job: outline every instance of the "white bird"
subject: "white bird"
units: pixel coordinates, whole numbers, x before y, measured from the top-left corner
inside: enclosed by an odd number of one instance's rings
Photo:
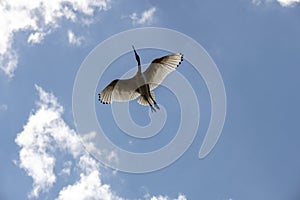
[[[140,58],[135,49],[132,45],[138,65],[138,70],[136,74],[132,78],[128,79],[115,79],[108,85],[99,93],[99,101],[105,104],[109,104],[113,102],[124,102],[134,100],[139,96],[138,103],[145,106],[150,106],[152,112],[160,109],[155,100],[155,96],[153,91],[164,79],[169,73],[175,70],[179,65],[183,59],[183,54],[180,53],[172,54],[153,60],[149,67],[142,73]]]

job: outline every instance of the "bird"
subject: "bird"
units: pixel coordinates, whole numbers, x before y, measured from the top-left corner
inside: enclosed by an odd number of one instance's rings
[[[152,112],[155,112],[160,109],[160,108],[155,100],[155,95],[153,90],[159,85],[160,85],[168,74],[176,70],[183,60],[183,54],[181,53],[170,54],[153,60],[146,70],[142,73],[141,65],[141,61],[139,55],[132,44],[133,51],[138,65],[138,69],[136,74],[132,78],[126,79],[116,79],[109,83],[98,95],[100,102],[104,104],[110,104],[113,102],[127,102],[135,99],[139,97],[138,102],[141,105],[146,106],[150,106]]]

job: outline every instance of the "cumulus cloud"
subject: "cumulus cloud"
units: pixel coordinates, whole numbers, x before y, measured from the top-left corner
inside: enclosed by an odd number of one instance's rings
[[[82,42],[84,38],[83,37],[75,36],[75,35],[70,29],[68,32],[68,39],[69,43],[77,46],[81,45]]]
[[[133,13],[129,16],[133,23],[134,24],[144,25],[145,24],[150,24],[152,23],[154,19],[154,15],[156,11],[156,7],[153,7],[148,10],[144,11],[140,16],[135,12]]]
[[[73,184],[74,185],[69,185],[65,187],[59,192],[59,197],[55,200],[71,200],[69,199],[76,200],[96,200],[100,199],[115,200],[121,200],[124,198],[119,197],[112,192],[109,185],[105,184],[102,184],[99,169],[98,163],[88,155],[81,156],[78,165],[82,171],[80,175],[80,180]]]
[[[19,160],[15,162],[20,168],[24,169],[27,174],[33,181],[32,190],[29,194],[29,198],[38,198],[40,194],[48,192],[57,181],[59,175],[69,175],[73,172],[79,176],[77,181],[62,188],[59,192],[56,200],[67,200],[71,199],[76,200],[124,200],[125,198],[119,196],[111,189],[110,185],[102,183],[99,163],[85,151],[76,132],[68,126],[62,118],[63,108],[59,103],[56,97],[51,93],[46,92],[40,87],[36,85],[36,89],[40,98],[36,103],[37,108],[33,110],[22,130],[17,136],[15,140],[16,144],[20,147]],[[65,155],[69,156],[70,154],[74,161],[69,160],[62,163],[62,171],[55,173],[55,167],[58,162],[55,155]],[[150,200],[171,200],[168,196],[152,196]],[[117,159],[116,153],[112,152],[109,155],[112,160]],[[186,200],[185,195],[179,195],[177,200]],[[87,138],[92,138],[95,134],[93,131]],[[143,198],[149,200],[151,195],[149,195]]]
[[[36,102],[37,106],[37,110],[32,113],[29,118],[27,123],[24,127],[22,132],[18,134],[15,140],[16,142],[21,148],[19,155],[19,166],[25,170],[28,175],[33,179],[33,188],[28,197],[38,197],[41,192],[47,192],[53,185],[56,181],[57,177],[54,171],[56,160],[54,155],[56,151],[66,152],[67,154],[71,154],[74,159],[78,161],[77,166],[80,170],[80,180],[70,185],[65,187],[61,190],[57,199],[61,200],[66,199],[114,199],[118,200],[121,199],[112,192],[109,185],[102,184],[100,177],[99,164],[85,152],[80,140],[75,131],[69,128],[62,118],[63,108],[58,102],[56,97],[53,94],[45,92],[40,86],[35,86],[39,94],[39,101]],[[68,161],[63,164],[64,167],[60,174],[70,174],[72,162]]]
[[[61,117],[63,110],[62,106],[57,101],[56,97],[50,93],[46,93],[40,86],[36,86],[40,99],[37,103],[38,109],[33,113],[29,117],[27,124],[23,127],[23,131],[17,135],[15,141],[21,148],[19,155],[20,162],[19,166],[25,170],[28,175],[33,179],[33,188],[29,196],[32,197],[38,197],[40,192],[45,192],[49,190],[56,181],[56,175],[54,174],[55,158],[54,153],[56,148],[67,151],[75,158],[83,152],[83,148],[78,137],[74,131],[68,127]]]
[[[65,19],[69,21],[76,22],[82,20],[78,20],[79,16],[86,16],[91,18],[95,10],[108,10],[110,7],[110,0],[51,0],[19,1],[21,0],[1,0],[0,5],[0,69],[2,69],[7,76],[12,77],[17,66],[18,62],[18,56],[15,49],[13,47],[14,34],[21,31],[25,31],[29,33],[27,41],[29,43],[39,43],[44,39],[47,34],[51,33],[52,29],[59,27],[61,19]]]

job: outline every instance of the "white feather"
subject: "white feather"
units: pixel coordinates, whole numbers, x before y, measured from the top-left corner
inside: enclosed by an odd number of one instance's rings
[[[149,84],[150,91],[156,88],[164,79],[168,74],[176,69],[182,61],[183,57],[182,53],[173,54],[169,55],[153,60],[149,67],[141,74],[140,69],[137,74],[133,77],[129,79],[120,80],[118,79],[114,80],[99,93],[99,99],[102,103],[109,104],[115,101],[121,102],[135,100],[139,95],[146,96],[148,100],[152,105],[153,102],[151,98],[146,95],[148,94],[140,94],[140,91],[136,89],[143,84]],[[143,105],[147,105],[148,102],[141,97],[138,102]],[[135,56],[139,59],[138,55]]]
[[[146,81],[150,86],[150,90],[151,90],[155,89],[158,85],[162,83],[166,76],[177,68],[181,62],[184,56],[180,53],[176,53],[178,54],[173,54],[166,56],[153,60],[149,67],[145,70],[144,75],[146,79]]]

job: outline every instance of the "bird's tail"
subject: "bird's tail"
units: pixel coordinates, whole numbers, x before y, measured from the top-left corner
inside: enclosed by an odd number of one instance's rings
[[[151,105],[152,104],[154,103],[152,99],[150,98],[148,98],[148,101],[146,99],[142,96],[140,96],[138,100],[138,103],[141,105],[145,106],[149,106],[148,102],[149,101]],[[155,95],[153,91],[150,92],[150,93],[153,99],[155,100]]]

